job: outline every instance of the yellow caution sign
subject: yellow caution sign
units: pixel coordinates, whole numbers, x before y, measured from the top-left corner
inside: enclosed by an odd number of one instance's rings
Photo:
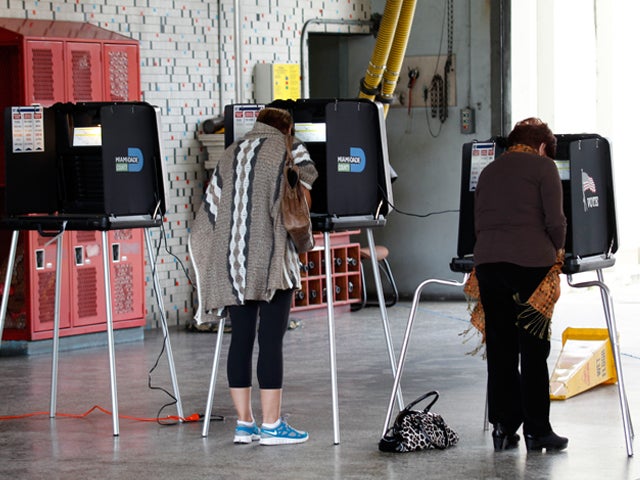
[[[617,376],[609,334],[607,329],[586,328],[567,328],[563,333],[562,339],[563,347],[550,380],[550,399],[555,400],[564,400],[601,384],[612,384],[617,382]]]

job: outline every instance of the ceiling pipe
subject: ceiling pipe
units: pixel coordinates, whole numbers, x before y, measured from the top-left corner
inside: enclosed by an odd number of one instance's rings
[[[241,26],[240,0],[234,0],[234,39],[235,61],[235,99],[236,103],[243,103],[242,73]]]

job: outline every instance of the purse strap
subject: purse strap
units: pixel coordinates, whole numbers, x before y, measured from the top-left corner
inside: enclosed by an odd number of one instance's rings
[[[429,397],[434,396],[433,400],[424,408],[423,412],[428,412],[433,405],[435,404],[439,397],[439,393],[434,390],[429,392],[428,392],[413,401],[405,407],[405,411],[411,410],[414,406]]]
[[[286,152],[286,160],[285,165],[289,167],[293,167],[294,165],[294,161],[292,151],[293,140],[293,136],[290,134],[286,134],[284,139]]]

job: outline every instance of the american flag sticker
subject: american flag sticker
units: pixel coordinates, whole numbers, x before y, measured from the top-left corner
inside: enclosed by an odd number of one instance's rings
[[[599,197],[597,194],[596,185],[593,178],[589,175],[585,171],[581,169],[582,185],[582,191],[583,203],[584,211],[586,212],[591,209],[599,207]]]
[[[596,186],[594,181],[592,177],[582,170],[581,169],[582,179],[582,186],[583,192],[585,192],[589,191],[593,193],[596,193]]]

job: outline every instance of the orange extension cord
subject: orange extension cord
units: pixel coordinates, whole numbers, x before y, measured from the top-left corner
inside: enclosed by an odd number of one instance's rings
[[[172,425],[179,422],[189,423],[190,422],[198,422],[201,418],[201,414],[195,413],[187,417],[170,416],[159,418],[148,418],[136,417],[125,415],[119,415],[118,418],[144,422],[156,422],[165,425]],[[96,405],[84,413],[80,414],[55,413],[55,417],[78,418],[84,418],[96,410],[108,415],[112,415],[113,413],[101,407]],[[50,412],[43,411],[41,412],[35,412],[17,415],[0,416],[0,421],[26,418],[36,416],[49,415]],[[176,423],[161,423],[168,420],[172,421]]]

